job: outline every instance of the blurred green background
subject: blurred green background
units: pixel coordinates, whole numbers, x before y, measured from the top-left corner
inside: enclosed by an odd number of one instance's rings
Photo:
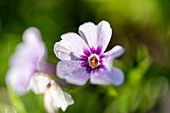
[[[73,97],[76,103],[68,107],[65,113],[143,113],[170,113],[170,88],[169,90],[170,72],[170,10],[169,6],[170,2],[165,0],[71,0],[1,0],[0,3],[0,113],[15,113],[15,109],[20,113],[44,113],[46,112],[43,105],[43,95],[38,95],[38,96],[31,92],[28,94],[18,98],[10,88],[6,89],[5,80],[6,73],[9,67],[8,63],[10,56],[14,53],[16,45],[22,41],[22,35],[25,29],[32,26],[36,27],[40,30],[43,39],[48,49],[48,61],[55,63],[59,61],[55,56],[53,52],[53,46],[55,42],[60,40],[61,34],[68,32],[78,32],[78,27],[85,22],[91,21],[96,24],[102,20],[106,20],[110,23],[113,30],[113,34],[107,50],[109,50],[114,46],[118,44],[123,46],[126,50],[125,54],[118,59],[115,60],[113,65],[122,69],[125,75],[125,81],[123,85],[119,87],[109,86],[100,86],[88,84],[82,87],[78,87],[64,88],[64,90],[70,93]],[[59,113],[63,113],[60,109]]]

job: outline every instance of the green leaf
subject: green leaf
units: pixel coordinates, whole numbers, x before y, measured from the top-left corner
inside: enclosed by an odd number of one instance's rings
[[[27,113],[24,105],[20,98],[16,95],[12,88],[9,86],[8,88],[9,98],[11,102],[11,103],[14,107],[18,113]]]
[[[137,49],[137,58],[138,62],[141,62],[148,57],[149,57],[149,52],[146,46],[144,45],[140,45]]]
[[[152,61],[149,55],[148,50],[145,46],[140,46],[138,49],[138,54],[137,56],[139,57],[137,57],[140,62],[139,62],[138,66],[134,68],[129,72],[128,76],[128,80],[129,84],[134,85],[138,85],[140,84],[142,79],[146,72],[149,68],[152,62]]]
[[[0,103],[0,113],[16,113],[16,111],[12,106],[5,104]]]

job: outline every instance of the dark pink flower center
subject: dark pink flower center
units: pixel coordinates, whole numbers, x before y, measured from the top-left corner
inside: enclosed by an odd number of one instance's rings
[[[101,48],[99,45],[96,50],[94,47],[90,48],[90,51],[86,49],[84,51],[84,55],[82,55],[80,56],[80,60],[83,61],[81,64],[82,67],[86,67],[86,71],[89,73],[94,72],[98,72],[100,68],[101,69],[105,69],[105,66],[103,64],[103,60],[102,60],[104,57],[105,56],[101,54]]]

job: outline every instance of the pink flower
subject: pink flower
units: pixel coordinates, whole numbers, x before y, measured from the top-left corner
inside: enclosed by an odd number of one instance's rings
[[[63,35],[61,37],[62,40],[60,42],[56,42],[54,46],[54,52],[58,58],[62,60],[58,63],[57,68],[57,73],[58,77],[64,79],[69,83],[79,85],[83,85],[88,81],[89,77],[92,84],[112,84],[117,86],[122,84],[124,80],[124,76],[123,72],[119,69],[117,68],[113,68],[112,65],[113,60],[118,57],[124,53],[124,48],[118,45],[114,47],[109,51],[104,53],[105,50],[108,45],[111,38],[112,32],[112,30],[109,23],[105,21],[101,21],[98,25],[96,25],[91,22],[84,23],[84,24],[79,27],[79,35],[75,33],[70,32]]]

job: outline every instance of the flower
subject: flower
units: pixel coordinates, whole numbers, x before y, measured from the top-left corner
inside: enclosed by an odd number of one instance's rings
[[[28,88],[29,82],[32,76],[35,72],[46,72],[51,74],[55,74],[56,72],[56,70],[54,66],[46,61],[47,53],[46,47],[41,38],[41,36],[39,31],[37,28],[31,27],[26,30],[23,35],[23,42],[18,45],[14,54],[11,58],[10,61],[10,68],[7,73],[6,79],[6,83],[9,85],[11,85],[14,90],[18,95],[22,95],[28,92]]]
[[[117,86],[122,84],[124,80],[124,75],[122,71],[120,69],[112,67],[112,63],[114,59],[118,57],[124,53],[124,48],[118,45],[114,47],[109,51],[104,53],[105,50],[108,45],[111,38],[112,32],[112,30],[109,23],[105,21],[101,21],[98,25],[96,25],[91,22],[84,23],[84,24],[79,27],[79,35],[75,33],[70,32],[70,33],[63,34],[61,37],[62,40],[60,42],[56,42],[54,46],[54,52],[57,57],[62,61],[58,62],[57,67],[57,73],[58,77],[64,79],[69,83],[79,85],[83,85],[88,81],[89,77],[92,84],[112,84]]]
[[[56,113],[56,110],[57,112],[58,108],[61,108],[64,112],[68,106],[74,104],[74,100],[72,99],[71,95],[67,93],[62,91],[61,87],[53,80],[50,78],[48,74],[42,73],[35,73],[31,79],[30,82],[29,88],[36,94],[40,94],[44,93],[44,105],[46,109],[49,113]]]

